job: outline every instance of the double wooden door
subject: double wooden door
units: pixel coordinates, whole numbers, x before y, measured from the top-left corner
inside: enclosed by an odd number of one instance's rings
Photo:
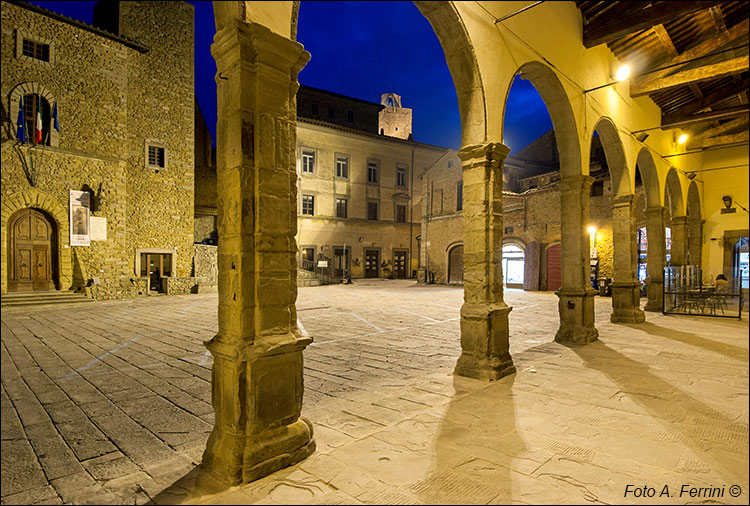
[[[379,277],[379,265],[380,251],[375,249],[367,249],[364,251],[365,263],[365,278],[375,278]]]
[[[34,209],[28,208],[16,212],[9,221],[9,242],[8,291],[47,291],[55,289],[53,274],[53,244],[56,240],[54,227],[52,221],[41,212]]]
[[[394,273],[394,277],[401,279],[407,278],[407,251],[401,250],[394,250],[393,255],[393,259],[394,265],[393,269]]]

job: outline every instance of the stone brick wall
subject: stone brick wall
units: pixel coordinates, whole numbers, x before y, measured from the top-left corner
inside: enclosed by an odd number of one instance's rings
[[[194,256],[193,276],[201,279],[201,284],[210,285],[218,285],[218,247],[213,245],[193,244]]]
[[[119,23],[122,33],[137,42],[128,44],[76,22],[60,21],[35,10],[3,2],[1,51],[3,119],[1,157],[2,200],[34,190],[41,192],[54,204],[68,210],[69,191],[91,187],[100,204],[90,214],[107,220],[107,239],[91,242],[91,247],[69,246],[75,253],[58,259],[71,264],[59,265],[59,272],[72,271],[71,277],[60,276],[58,289],[80,289],[92,278],[99,278],[97,298],[135,297],[142,290],[135,278],[135,248],[177,248],[175,276],[188,277],[192,266],[193,222],[193,8],[184,2],[121,2]],[[18,145],[15,136],[15,118],[9,118],[9,98],[14,87],[30,81],[51,93],[58,105],[60,130],[57,146],[45,147],[37,165],[39,174],[36,188],[32,188],[22,157],[28,157],[27,147]],[[15,57],[17,30],[54,41],[55,59],[49,64]],[[158,139],[167,147],[168,168],[158,174],[144,168],[146,139]],[[56,224],[58,235],[69,235],[68,217],[60,215]],[[7,290],[7,255],[3,254],[2,291]],[[4,207],[2,226],[11,218]],[[8,251],[7,234],[3,234],[3,251]],[[145,54],[137,49],[138,45],[148,50]]]

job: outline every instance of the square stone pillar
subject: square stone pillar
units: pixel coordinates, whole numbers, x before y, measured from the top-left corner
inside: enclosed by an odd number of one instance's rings
[[[702,266],[702,261],[703,226],[704,222],[699,218],[695,218],[688,216],[687,219],[687,253],[686,262],[690,265]]]
[[[555,341],[569,345],[580,345],[595,341],[598,337],[598,332],[594,325],[594,297],[598,292],[590,286],[590,266],[589,235],[587,231],[587,223],[589,219],[589,210],[590,188],[594,178],[584,175],[563,177],[559,184],[561,195],[561,218],[562,286],[556,293],[559,298],[560,327],[555,335]]]
[[[648,302],[644,308],[646,311],[661,312],[663,309],[663,292],[665,257],[665,237],[664,208],[661,206],[648,207],[645,211],[646,217],[647,245],[647,272],[649,280],[647,287]]]
[[[670,224],[671,232],[670,266],[678,266],[687,265],[687,217],[685,216],[672,217]]]
[[[218,122],[217,126],[218,254],[219,283],[218,334],[206,344],[214,358],[212,374],[212,402],[215,413],[215,424],[203,456],[202,469],[219,481],[233,485],[254,480],[306,458],[315,448],[311,424],[300,417],[303,392],[303,350],[312,340],[299,334],[296,325],[296,178],[295,163],[297,74],[309,60],[309,55],[300,44],[273,33],[261,25],[236,20],[215,34],[212,53],[217,63]]]
[[[453,374],[484,380],[496,380],[516,371],[509,353],[509,336],[508,315],[512,308],[506,305],[503,300],[502,267],[501,261],[503,228],[502,217],[502,175],[503,163],[511,149],[499,143],[468,145],[458,152],[462,161],[464,193],[463,216],[464,263],[464,303],[461,309],[461,341],[462,351]]]
[[[613,311],[611,315],[611,323],[640,323],[645,321],[645,316],[640,307],[640,283],[637,278],[636,270],[637,262],[636,225],[632,194],[618,197],[612,199],[613,227],[614,270],[613,283],[611,283]]]

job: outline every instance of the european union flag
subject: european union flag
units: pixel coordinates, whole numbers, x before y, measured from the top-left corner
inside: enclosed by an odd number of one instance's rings
[[[25,125],[24,113],[23,96],[19,100],[19,110],[17,124],[17,138],[22,144],[26,142]]]

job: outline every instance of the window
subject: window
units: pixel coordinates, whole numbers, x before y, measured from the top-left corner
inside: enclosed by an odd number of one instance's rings
[[[596,181],[592,184],[591,188],[591,192],[590,194],[592,197],[597,196],[601,196],[603,195],[604,183],[603,181]]]
[[[397,166],[396,171],[396,186],[399,187],[406,187],[406,167],[402,166]]]
[[[150,145],[148,147],[148,166],[152,167],[165,168],[165,149],[162,147]]]
[[[367,202],[367,219],[373,221],[377,221],[378,219],[378,202]]]
[[[25,125],[25,132],[26,142],[33,144],[37,144],[50,145],[50,131],[51,115],[49,102],[39,94],[33,93],[23,95],[23,102]],[[36,134],[37,126],[41,126],[41,140],[39,140]],[[38,124],[41,120],[41,125]]]
[[[404,205],[396,205],[396,222],[403,223],[407,222],[406,221],[406,206]]]
[[[328,110],[328,117],[331,119],[335,119],[335,110],[333,107],[329,107]]]
[[[462,210],[463,206],[463,182],[461,181],[457,183],[457,211],[458,211]]]
[[[311,150],[302,150],[302,173],[314,173],[315,152]]]
[[[50,48],[49,44],[41,43],[25,38],[24,37],[22,45],[22,53],[23,55],[40,61],[49,62],[50,58]]]
[[[314,215],[314,195],[302,195],[302,215]]]
[[[348,172],[349,160],[348,156],[344,155],[336,155],[336,176],[342,178],[348,178]]]
[[[347,199],[341,198],[336,198],[336,218],[347,218],[347,207],[348,203]]]
[[[447,165],[449,169],[450,168],[452,167],[452,162],[453,161],[449,160]]]
[[[377,184],[379,181],[379,174],[378,176],[379,168],[379,162],[376,160],[368,160],[367,165],[367,178],[368,176],[367,183]]]
[[[354,112],[350,110],[350,111],[347,112],[347,118],[349,123],[353,123],[354,121]]]
[[[312,105],[311,103],[311,110],[312,114],[316,116],[319,114],[318,109],[318,104],[313,103]]]

